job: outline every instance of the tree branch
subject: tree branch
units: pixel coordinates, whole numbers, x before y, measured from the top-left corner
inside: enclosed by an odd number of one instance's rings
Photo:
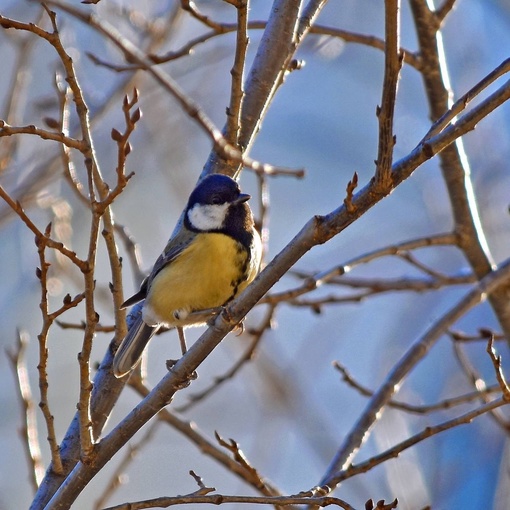
[[[362,444],[368,437],[371,429],[379,418],[384,408],[389,402],[411,370],[421,361],[432,347],[447,330],[461,317],[469,310],[484,300],[485,296],[496,290],[498,286],[507,284],[510,277],[510,260],[508,260],[495,271],[484,278],[461,300],[446,313],[419,339],[414,343],[391,370],[384,382],[375,393],[336,454],[320,484],[322,486],[326,485],[332,489],[340,482],[340,473],[346,470]]]
[[[375,182],[384,189],[390,184],[393,150],[396,140],[393,131],[393,122],[399,76],[403,60],[403,56],[400,51],[400,0],[385,0],[385,66],[381,104],[377,109],[377,114],[379,125],[378,157],[376,163]]]
[[[12,351],[6,351],[16,379],[19,399],[22,405],[23,412],[22,421],[23,425],[21,431],[25,453],[29,466],[29,477],[32,488],[35,493],[44,475],[44,467],[40,447],[35,408],[29,380],[25,357],[25,353],[28,342],[28,336],[25,332],[18,331],[16,348]]]
[[[469,164],[460,138],[455,143],[444,149],[439,156],[443,177],[447,187],[454,219],[454,229],[458,239],[458,243],[477,277],[481,278],[492,270],[494,263],[481,224],[471,179]],[[435,13],[431,11],[425,0],[411,0],[410,3],[416,27],[423,66],[422,74],[432,120],[437,122],[451,107],[451,90],[442,38],[439,31],[440,25]],[[490,298],[490,302],[501,326],[510,342],[510,286],[501,286]],[[453,2],[446,2],[444,6],[453,6]]]

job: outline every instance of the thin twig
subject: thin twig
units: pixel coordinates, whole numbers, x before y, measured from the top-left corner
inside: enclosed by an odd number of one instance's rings
[[[391,171],[393,156],[393,150],[396,140],[393,130],[393,122],[398,82],[403,60],[403,56],[400,51],[400,0],[385,0],[385,66],[381,104],[376,111],[379,123],[379,137],[375,176],[376,187],[387,188],[391,183]]]
[[[38,238],[46,237],[45,244],[48,247],[56,250],[66,257],[74,264],[82,270],[86,270],[87,266],[87,262],[79,258],[75,252],[67,248],[60,242],[55,241],[44,234],[40,231],[27,215],[20,203],[11,198],[11,197],[1,185],[0,187],[0,196],[20,218],[23,222],[34,234]]]
[[[170,51],[163,55],[149,54],[149,58],[156,64],[165,63],[192,54],[195,47],[208,41],[215,37],[233,32],[237,30],[237,24],[220,23],[221,30],[214,29],[192,39],[176,50]],[[384,40],[372,35],[367,35],[339,28],[315,24],[308,29],[310,34],[321,36],[325,35],[333,38],[340,39],[346,42],[358,44],[384,51],[385,45]],[[421,62],[420,57],[409,50],[402,48],[398,48],[403,57],[403,62],[419,70],[421,69]],[[96,56],[90,56],[96,63],[112,69],[119,72],[129,70],[139,69],[139,66],[130,65],[120,66],[105,62]],[[263,30],[266,26],[266,22],[261,20],[249,21],[247,27],[248,30]]]
[[[111,131],[111,136],[117,145],[117,166],[116,170],[117,178],[117,183],[114,189],[108,192],[107,196],[102,200],[100,206],[102,211],[109,207],[116,197],[120,195],[127,185],[128,182],[135,173],[132,172],[126,176],[125,170],[127,157],[131,151],[131,147],[129,139],[141,117],[141,111],[138,107],[132,114],[131,111],[138,102],[138,90],[134,88],[131,101],[127,95],[124,97],[122,110],[124,115],[125,129],[123,133],[114,128]]]
[[[319,507],[332,506],[336,506],[346,510],[355,510],[353,507],[343,500],[334,497],[326,496],[303,496],[299,495],[293,496],[232,496],[219,494],[211,495],[202,495],[198,496],[193,493],[185,496],[167,497],[156,498],[148,500],[127,503],[107,508],[103,510],[137,510],[151,508],[166,508],[170,506],[187,504],[192,505],[208,504],[212,505],[233,504],[247,504],[270,505],[280,507],[294,505],[302,505],[313,504]],[[378,508],[384,509],[397,508],[393,506],[383,506]]]
[[[247,31],[249,0],[240,0],[236,6],[237,12],[236,46],[233,66],[231,70],[231,86],[230,103],[227,112],[227,120],[225,132],[225,137],[233,146],[238,147],[238,139],[240,131],[241,118],[241,113],[244,95],[243,85],[244,79],[244,71],[246,59],[246,55],[249,41]]]
[[[451,12],[455,5],[456,1],[457,0],[444,0],[442,5],[441,5],[436,9],[435,14],[439,24],[440,25],[443,23],[447,15]]]
[[[26,363],[25,356],[26,349],[28,345],[28,335],[24,332],[18,330],[16,347],[12,350],[7,350],[7,354],[17,383],[16,386],[18,392],[18,396],[22,406],[22,421],[23,425],[20,431],[23,441],[25,454],[29,467],[29,478],[34,494],[44,477],[44,467],[40,447],[37,425],[35,406],[30,385]]]
[[[448,333],[452,339],[456,342],[477,342],[482,341],[487,342],[488,338],[492,336],[495,341],[507,340],[504,335],[495,333],[491,330],[487,328],[480,328],[478,334],[467,334],[461,331],[449,330]]]
[[[502,365],[502,360],[501,356],[496,354],[494,347],[494,338],[495,337],[491,336],[488,341],[487,348],[487,352],[493,364],[495,371],[496,377],[505,401],[510,403],[510,389],[507,382],[503,372]]]
[[[487,404],[490,400],[486,392],[488,386],[486,382],[473,365],[464,351],[462,343],[457,342],[453,342],[454,354],[463,372],[468,380],[479,394],[480,401]],[[501,429],[506,431],[510,430],[510,425],[504,413],[497,409],[490,413],[490,417],[494,420]]]
[[[452,234],[438,234],[438,235],[414,239],[397,244],[381,248],[354,258],[341,265],[335,266],[314,274],[305,273],[301,271],[291,270],[292,274],[304,279],[303,284],[298,287],[266,296],[261,302],[275,302],[291,300],[317,289],[326,284],[337,284],[349,286],[352,280],[352,287],[362,287],[363,285],[357,285],[354,280],[343,279],[344,275],[356,267],[386,256],[399,256],[400,253],[422,248],[438,246],[448,246],[454,244],[456,237]],[[380,281],[372,281],[373,285],[364,285],[375,291],[382,290],[403,290],[402,285],[392,280]],[[410,288],[416,290],[424,290],[423,283],[420,289],[416,288],[412,283],[408,282]],[[465,283],[461,275],[460,277],[453,277],[457,283]],[[357,300],[366,296],[352,296],[352,299]],[[453,283],[453,280],[445,280],[445,283]]]
[[[449,286],[459,285],[475,284],[476,280],[472,275],[446,276],[439,278],[416,278],[378,279],[343,277],[337,277],[321,284],[350,287],[363,290],[356,293],[341,295],[330,295],[313,299],[298,299],[299,297],[316,290],[314,276],[310,275],[303,285],[297,288],[270,294],[261,299],[260,304],[266,303],[275,304],[283,302],[291,306],[310,307],[319,313],[321,305],[330,304],[360,302],[368,298],[390,292],[415,292],[419,293],[436,290]]]
[[[217,490],[213,487],[206,487],[203,481],[203,479],[192,470],[190,470],[189,473],[193,478],[199,487],[199,489],[192,494],[197,495],[204,495]]]
[[[86,323],[83,321],[80,323],[74,323],[56,320],[56,324],[62,329],[72,329],[77,330],[84,331],[86,327]],[[115,331],[115,327],[113,325],[109,326],[104,326],[99,323],[96,326],[96,332],[111,333]]]
[[[421,415],[428,414],[435,411],[445,410],[480,399],[481,395],[488,396],[500,391],[501,389],[499,385],[493,385],[482,389],[479,391],[475,391],[443,400],[433,404],[425,405],[418,405],[401,402],[393,399],[389,401],[388,406],[410,413]],[[334,361],[334,366],[342,375],[342,380],[357,391],[362,395],[368,397],[372,397],[375,392],[365,387],[355,380],[345,367],[338,362]]]
[[[0,119],[0,137],[17,135],[22,134],[28,134],[35,135],[45,140],[51,140],[56,141],[70,148],[76,149],[80,151],[84,149],[85,146],[83,142],[64,135],[64,134],[46,130],[33,125],[23,126],[12,126]]]
[[[193,0],[181,0],[181,8],[186,11],[194,18],[206,26],[213,29],[216,33],[221,33],[222,29],[222,25],[212,20],[207,16],[200,12],[197,7]]]
[[[478,417],[495,410],[509,403],[505,398],[499,398],[474,410],[435,426],[430,426],[426,428],[421,432],[412,436],[382,453],[373,457],[362,463],[351,465],[345,469],[339,472],[335,479],[335,483],[339,483],[351,477],[368,471],[384,462],[393,458],[397,458],[402,452],[423,441],[433,436],[461,425],[468,424]]]
[[[446,127],[455,121],[456,117],[480,94],[492,84],[506,73],[510,72],[510,58],[508,58],[487,75],[467,92],[463,95],[435,122],[433,124],[422,140],[426,140],[438,134]]]
[[[51,453],[53,471],[58,474],[63,474],[63,466],[58,443],[56,437],[54,418],[49,406],[48,391],[49,386],[47,369],[48,361],[48,351],[47,344],[48,334],[53,321],[50,316],[48,302],[48,293],[47,288],[48,270],[50,265],[46,260],[45,252],[47,245],[44,240],[50,235],[50,224],[46,231],[47,235],[36,238],[36,243],[40,262],[40,266],[37,270],[36,273],[40,281],[41,295],[40,306],[43,322],[41,331],[38,336],[39,346],[39,360],[38,367],[39,378],[40,400],[39,406],[43,414],[45,420],[47,432],[47,438]]]
[[[139,288],[143,280],[146,276],[146,274],[142,269],[142,263],[139,245],[135,241],[134,237],[130,234],[125,226],[115,223],[115,230],[121,241],[123,241],[124,247],[127,252],[130,263],[130,267],[134,277],[134,287]]]
[[[384,51],[385,49],[385,41],[382,39],[375,36],[358,33],[338,28],[315,24],[310,29],[310,34],[325,35],[337,38],[344,40],[343,41],[362,45]],[[399,52],[403,59],[403,63],[410,65],[417,70],[421,70],[421,58],[410,50],[399,47]]]
[[[24,97],[26,91],[26,87],[30,80],[30,74],[28,67],[36,39],[28,35],[18,41],[16,60],[12,68],[11,82],[6,89],[6,93],[2,110],[6,123],[15,125],[19,123],[20,114],[18,108]],[[13,160],[17,150],[19,137],[9,137],[1,144],[0,153],[0,174],[6,169]],[[38,22],[44,15],[44,10],[41,8]],[[33,175],[29,176],[33,179]]]
[[[61,144],[61,158],[64,170],[64,176],[70,187],[81,202],[88,208],[89,202],[84,186],[78,179],[70,148],[65,144]],[[60,115],[59,124],[61,131],[65,136],[69,136],[70,130],[70,104],[72,99],[71,90],[61,73],[56,73],[55,80],[55,85],[57,90],[59,101],[59,111]]]

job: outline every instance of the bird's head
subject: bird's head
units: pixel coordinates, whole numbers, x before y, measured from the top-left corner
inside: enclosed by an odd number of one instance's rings
[[[189,227],[198,231],[220,231],[226,228],[229,217],[244,216],[249,212],[249,208],[246,203],[251,197],[247,194],[241,193],[240,189],[236,181],[226,175],[218,174],[212,174],[203,179],[194,190],[190,196],[186,210],[186,219]]]

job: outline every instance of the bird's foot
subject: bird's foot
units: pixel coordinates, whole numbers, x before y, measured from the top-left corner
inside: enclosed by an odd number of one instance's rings
[[[194,379],[195,381],[198,377],[197,371],[193,371],[188,377],[187,379],[178,384],[177,389],[183,389],[189,386]],[[172,371],[175,364],[180,360],[172,359],[168,359],[170,360],[166,360],[166,367],[168,371]]]
[[[217,315],[219,315],[223,311],[224,307],[220,306],[218,307],[208,308],[191,312],[187,315],[186,320],[187,324],[192,325],[196,325],[205,324],[210,325],[210,323],[214,321]]]

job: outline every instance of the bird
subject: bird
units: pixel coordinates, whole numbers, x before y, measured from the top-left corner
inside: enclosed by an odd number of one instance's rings
[[[121,305],[122,309],[137,304],[142,310],[131,323],[128,332],[114,355],[113,370],[115,377],[120,378],[131,372],[139,362],[146,346],[155,333],[161,328],[177,327],[180,333],[185,326],[203,325],[215,310],[219,310],[239,294],[254,280],[260,268],[262,249],[260,236],[255,227],[252,211],[247,202],[252,196],[241,192],[239,185],[234,179],[222,174],[211,174],[200,181],[189,197],[181,226],[169,241],[163,252],[156,261],[150,273],[141,284],[140,290]]]

